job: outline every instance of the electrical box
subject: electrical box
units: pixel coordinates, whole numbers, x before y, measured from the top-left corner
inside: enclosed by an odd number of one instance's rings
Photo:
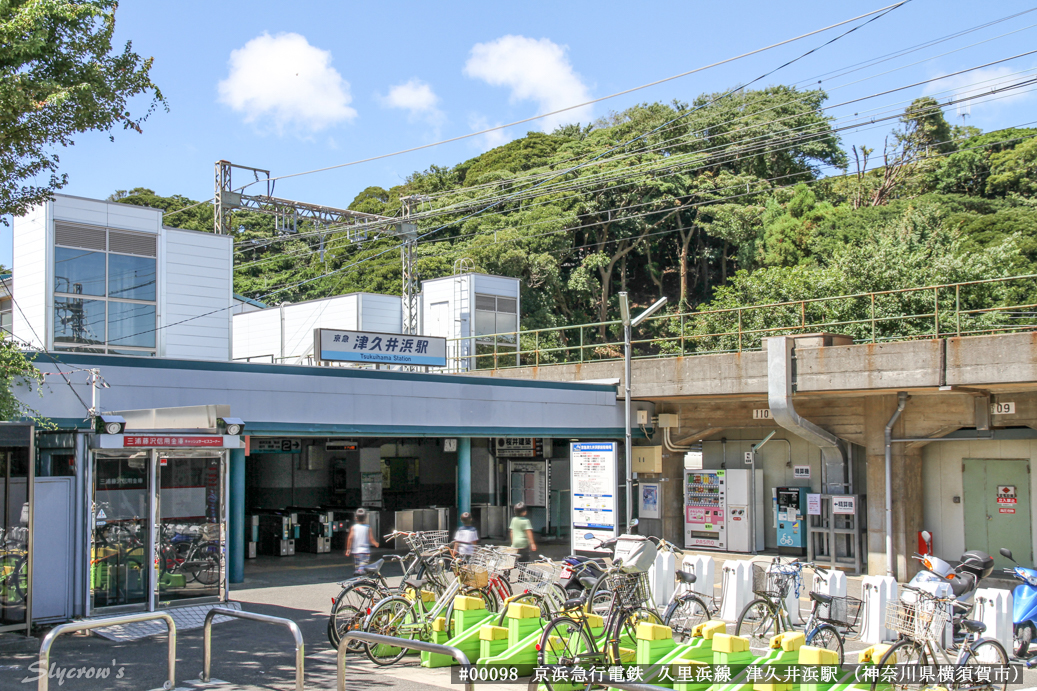
[[[632,449],[632,472],[641,473],[662,473],[662,446],[634,446]]]
[[[669,414],[659,413],[658,418],[657,427],[662,428],[679,428],[679,416],[673,413]]]
[[[647,426],[649,423],[649,410],[636,410],[636,423],[640,426]]]

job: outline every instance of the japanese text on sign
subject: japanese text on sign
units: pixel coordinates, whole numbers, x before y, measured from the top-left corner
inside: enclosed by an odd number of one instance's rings
[[[571,443],[572,538],[574,550],[589,551],[607,551],[597,547],[598,542],[616,536],[616,442],[598,442],[594,443]]]
[[[126,435],[123,440],[123,447],[221,447],[225,444],[222,436],[146,436]]]
[[[321,360],[354,362],[372,364],[419,365],[441,367],[446,365],[446,339],[436,337],[325,329],[314,329],[315,349]]]
[[[837,495],[832,497],[833,514],[838,514],[851,515],[855,513],[855,496]]]

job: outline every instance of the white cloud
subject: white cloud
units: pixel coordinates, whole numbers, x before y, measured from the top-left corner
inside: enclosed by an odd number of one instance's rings
[[[416,78],[414,78],[404,83],[391,87],[387,95],[381,98],[382,103],[388,107],[407,111],[410,120],[423,119],[433,125],[441,124],[444,118],[444,113],[438,108],[439,98],[434,92],[430,85]]]
[[[537,40],[521,36],[508,35],[491,42],[475,44],[464,68],[464,74],[495,86],[505,86],[511,88],[511,102],[530,100],[538,102],[538,113],[547,113],[590,100],[590,91],[568,60],[566,47],[558,45],[547,39]],[[542,119],[542,128],[549,132],[560,125],[577,122],[588,123],[592,117],[592,107],[585,106]]]
[[[941,102],[968,98],[947,113],[949,119],[964,109],[970,108],[974,115],[977,111],[991,111],[1029,99],[1033,96],[1028,87],[1000,91],[1014,84],[1031,79],[1033,75],[1019,74],[1019,69],[1013,69],[1005,66],[980,69],[929,83],[923,93],[936,97]]]
[[[349,85],[332,65],[331,53],[311,45],[304,36],[294,33],[284,33],[274,36],[264,33],[230,54],[228,77],[218,84],[219,101],[244,114],[246,122],[272,122],[279,133],[290,126],[309,132],[319,131],[337,123],[354,119],[358,112],[348,105],[352,102]]]
[[[510,142],[513,138],[503,129],[498,129],[483,134],[474,140],[478,148],[483,151],[487,151]],[[473,132],[487,129],[491,127],[500,125],[500,122],[492,126],[484,116],[474,114],[469,117],[469,126]]]

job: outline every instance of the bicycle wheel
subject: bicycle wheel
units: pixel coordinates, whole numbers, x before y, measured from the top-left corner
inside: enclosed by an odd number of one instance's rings
[[[838,662],[841,666],[844,662],[844,647],[842,637],[834,625],[823,623],[814,628],[810,633],[806,640],[806,644],[816,647],[823,648],[836,652],[838,655]]]
[[[559,617],[551,622],[544,631],[537,646],[537,666],[555,665],[573,667],[581,663],[595,660],[599,655],[592,639],[580,623],[568,617]],[[550,683],[550,674],[542,681],[548,691],[556,691]],[[570,689],[572,684],[560,684],[558,689]]]
[[[467,588],[462,590],[459,594],[464,596],[478,598],[482,599],[485,609],[490,612],[495,612],[497,608],[495,597],[487,589]],[[455,599],[452,599],[445,612],[447,628],[448,640],[452,639],[460,632],[455,630],[454,619],[453,615],[455,603]]]
[[[27,558],[9,553],[0,557],[0,605],[7,606],[21,605],[25,600],[28,587]]]
[[[743,609],[736,626],[735,635],[748,637],[752,648],[765,648],[769,646],[770,639],[783,631],[777,607],[763,597],[752,601]]]
[[[639,607],[622,611],[615,617],[610,634],[607,638],[609,647],[607,653],[609,664],[623,664],[623,650],[626,649],[632,653],[636,651],[637,643],[636,631],[639,623],[663,624],[662,619],[656,612],[643,607]],[[633,657],[625,662],[631,662]]]
[[[191,569],[194,579],[202,585],[209,586],[216,584],[219,580],[220,570],[219,547],[216,543],[206,542],[199,545],[193,556],[193,560],[200,563]]]
[[[690,639],[692,632],[696,626],[710,619],[709,609],[702,599],[694,595],[685,595],[679,599],[671,602],[663,616],[663,623],[672,629],[676,641],[680,643]]]
[[[417,630],[416,616],[413,603],[403,597],[394,596],[382,600],[373,609],[364,622],[364,631],[399,638],[413,638]],[[381,644],[364,643],[364,649],[367,657],[377,665],[388,666],[396,663],[406,654],[407,649]]]
[[[973,644],[964,659],[961,666],[1007,666],[1009,662],[1007,651],[997,639],[984,638]],[[949,688],[961,691],[1005,691],[1008,685],[1007,681],[1003,682],[993,681],[993,674],[989,675],[990,681],[977,681],[977,674],[974,673],[968,676],[974,681],[968,682],[956,682]],[[958,679],[958,673],[954,677]]]
[[[496,626],[507,627],[507,619],[508,605],[515,603],[536,606],[540,609],[541,618],[545,619],[549,617],[545,600],[541,595],[534,593],[526,593],[521,595],[515,596],[507,604],[500,608],[496,621]]]
[[[888,681],[883,681],[883,675],[882,668],[897,665],[916,665],[923,666],[931,664],[924,645],[907,638],[902,638],[885,652],[877,664],[877,679],[871,683],[871,691],[877,691],[880,686],[885,691],[904,690],[919,686],[919,684],[892,683]]]
[[[328,640],[333,648],[337,649],[345,631],[362,630],[364,620],[376,603],[388,595],[373,581],[357,581],[346,585],[333,601],[327,627]],[[348,652],[360,652],[364,647],[363,642],[354,640],[347,645]]]

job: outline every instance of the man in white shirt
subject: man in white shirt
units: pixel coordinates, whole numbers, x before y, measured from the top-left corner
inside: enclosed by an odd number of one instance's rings
[[[462,525],[457,530],[454,537],[453,548],[460,556],[465,557],[474,553],[474,547],[479,541],[478,531],[473,524],[473,518],[469,512],[463,512],[460,518]]]

